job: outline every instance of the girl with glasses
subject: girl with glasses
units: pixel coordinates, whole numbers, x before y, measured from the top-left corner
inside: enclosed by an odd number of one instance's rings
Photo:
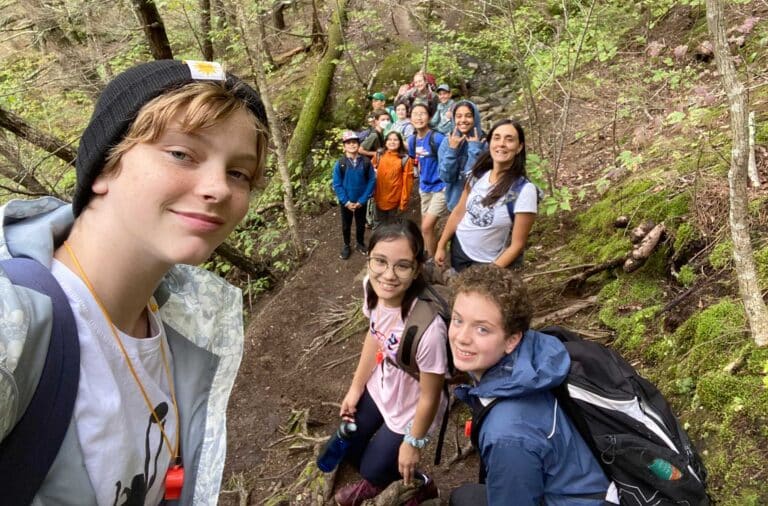
[[[341,404],[340,417],[358,425],[345,458],[360,472],[363,479],[340,489],[334,497],[340,506],[356,506],[377,495],[388,485],[402,476],[406,484],[424,473],[416,473],[422,451],[429,440],[428,435],[433,428],[438,408],[444,409],[446,400],[442,394],[444,378],[447,371],[446,324],[437,315],[422,337],[416,357],[420,372],[418,380],[396,366],[396,356],[407,317],[426,283],[421,270],[426,258],[423,238],[417,225],[410,221],[398,221],[375,228],[370,240],[367,275],[364,280],[363,312],[371,321],[352,383]],[[423,485],[408,505],[437,497],[437,489],[430,479]]]

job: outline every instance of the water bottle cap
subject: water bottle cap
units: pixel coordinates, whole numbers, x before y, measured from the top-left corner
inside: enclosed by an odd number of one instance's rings
[[[357,426],[355,422],[347,422],[346,425],[346,431],[350,432],[354,432],[357,430]]]

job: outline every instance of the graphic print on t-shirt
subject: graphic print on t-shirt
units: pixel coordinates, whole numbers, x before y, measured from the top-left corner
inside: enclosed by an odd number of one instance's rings
[[[153,409],[160,423],[159,427],[153,414],[149,413],[144,445],[144,474],[136,474],[131,481],[130,485],[123,486],[119,479],[115,484],[115,500],[112,506],[144,506],[148,490],[153,486],[158,475],[158,457],[163,449],[164,442],[160,428],[165,426],[166,417],[168,413],[168,406],[167,402],[161,402]],[[153,452],[150,448],[150,437],[153,432],[160,435],[157,447]],[[150,477],[149,469],[151,461],[153,469]],[[125,496],[124,502],[119,502]],[[166,474],[162,473],[161,480]]]
[[[387,338],[385,334],[377,329],[374,321],[371,321],[370,328],[370,332],[380,344],[380,346],[388,352],[392,357],[396,356],[400,340],[400,336],[398,333],[392,332],[388,338]]]
[[[483,197],[479,195],[474,195],[469,201],[467,205],[467,212],[473,225],[484,228],[489,226],[493,223],[494,215],[494,209],[483,206],[482,203]]]

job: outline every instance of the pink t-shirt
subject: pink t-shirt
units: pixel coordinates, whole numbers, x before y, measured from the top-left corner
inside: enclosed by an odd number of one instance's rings
[[[404,434],[407,425],[415,416],[420,390],[419,382],[401,369],[385,360],[376,366],[366,385],[368,391],[383,417],[387,427],[395,433]],[[379,343],[380,350],[395,362],[404,326],[400,308],[389,308],[380,303],[370,312],[367,306],[367,293],[364,288],[368,281],[367,275],[363,282],[364,290],[363,312],[370,320],[369,331]],[[444,375],[447,371],[447,361],[446,348],[447,330],[444,322],[438,315],[422,336],[416,356],[419,371]],[[437,427],[442,418],[447,400],[441,392],[441,401],[430,429],[430,433]]]

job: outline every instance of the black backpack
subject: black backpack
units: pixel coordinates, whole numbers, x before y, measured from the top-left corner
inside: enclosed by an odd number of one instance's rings
[[[550,326],[539,331],[559,338],[564,344],[571,359],[571,366],[565,382],[553,391],[559,403],[594,454],[609,479],[613,481],[618,491],[620,504],[625,506],[710,505],[710,499],[706,490],[706,470],[700,457],[664,397],[654,385],[642,377],[615,351],[599,343],[585,340],[570,330],[557,326]],[[472,417],[472,440],[476,447],[482,421],[496,402],[492,401]]]

